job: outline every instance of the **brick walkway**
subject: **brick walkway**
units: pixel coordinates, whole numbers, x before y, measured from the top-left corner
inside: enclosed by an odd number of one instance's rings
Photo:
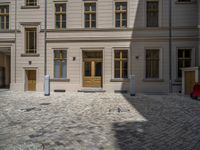
[[[36,150],[63,150],[67,149],[72,150],[101,150],[106,149],[110,150],[114,149],[121,150],[137,150],[141,149],[148,150],[196,150],[200,149],[200,101],[194,101],[189,98],[175,95],[151,96],[139,95],[132,98],[126,95],[102,93],[98,94],[73,93],[53,94],[49,97],[45,97],[40,93],[18,93],[6,91],[0,93],[0,150],[23,150],[27,149]]]

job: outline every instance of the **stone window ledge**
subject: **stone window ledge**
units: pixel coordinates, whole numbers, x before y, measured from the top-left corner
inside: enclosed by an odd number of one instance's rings
[[[39,9],[41,7],[38,5],[36,6],[21,6],[21,9]]]
[[[176,80],[175,78],[175,82],[179,82],[178,83],[182,82],[182,79],[181,78],[177,78]]]
[[[128,77],[127,79],[111,79],[110,82],[128,82],[129,81]]]
[[[24,53],[26,54],[21,54],[21,57],[39,57],[41,55],[39,54],[32,54]]]
[[[63,79],[54,78],[49,80],[52,82],[70,82],[70,79],[64,79]]]
[[[164,82],[164,79],[143,79],[143,82]]]
[[[177,0],[175,3],[178,4],[194,4],[195,2],[196,1],[192,0],[188,2],[182,2]]]

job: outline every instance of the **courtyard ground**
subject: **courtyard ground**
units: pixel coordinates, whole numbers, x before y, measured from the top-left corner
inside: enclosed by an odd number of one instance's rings
[[[104,93],[54,93],[49,97],[44,97],[42,93],[19,93],[7,91],[2,91],[0,94],[0,150],[69,150],[118,150],[192,150],[200,150],[200,101],[191,100],[190,98],[179,95],[146,95],[140,94],[133,98],[128,95]]]

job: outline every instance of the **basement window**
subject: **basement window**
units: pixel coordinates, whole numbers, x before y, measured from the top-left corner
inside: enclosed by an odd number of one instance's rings
[[[26,6],[37,6],[37,0],[26,0]]]

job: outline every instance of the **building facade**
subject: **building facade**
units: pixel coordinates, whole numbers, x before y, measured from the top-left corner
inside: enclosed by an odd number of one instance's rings
[[[46,69],[51,79],[51,91],[57,90],[74,91],[80,90],[86,88],[101,88],[106,91],[110,92],[119,91],[129,91],[129,75],[135,75],[137,92],[159,93],[176,92],[181,92],[181,78],[182,74],[180,68],[200,65],[200,4],[199,0],[166,0],[47,0],[47,30],[46,47],[47,45],[46,58],[47,62]],[[45,68],[45,0],[0,0],[0,87],[10,87],[11,90],[20,91],[43,91]]]

